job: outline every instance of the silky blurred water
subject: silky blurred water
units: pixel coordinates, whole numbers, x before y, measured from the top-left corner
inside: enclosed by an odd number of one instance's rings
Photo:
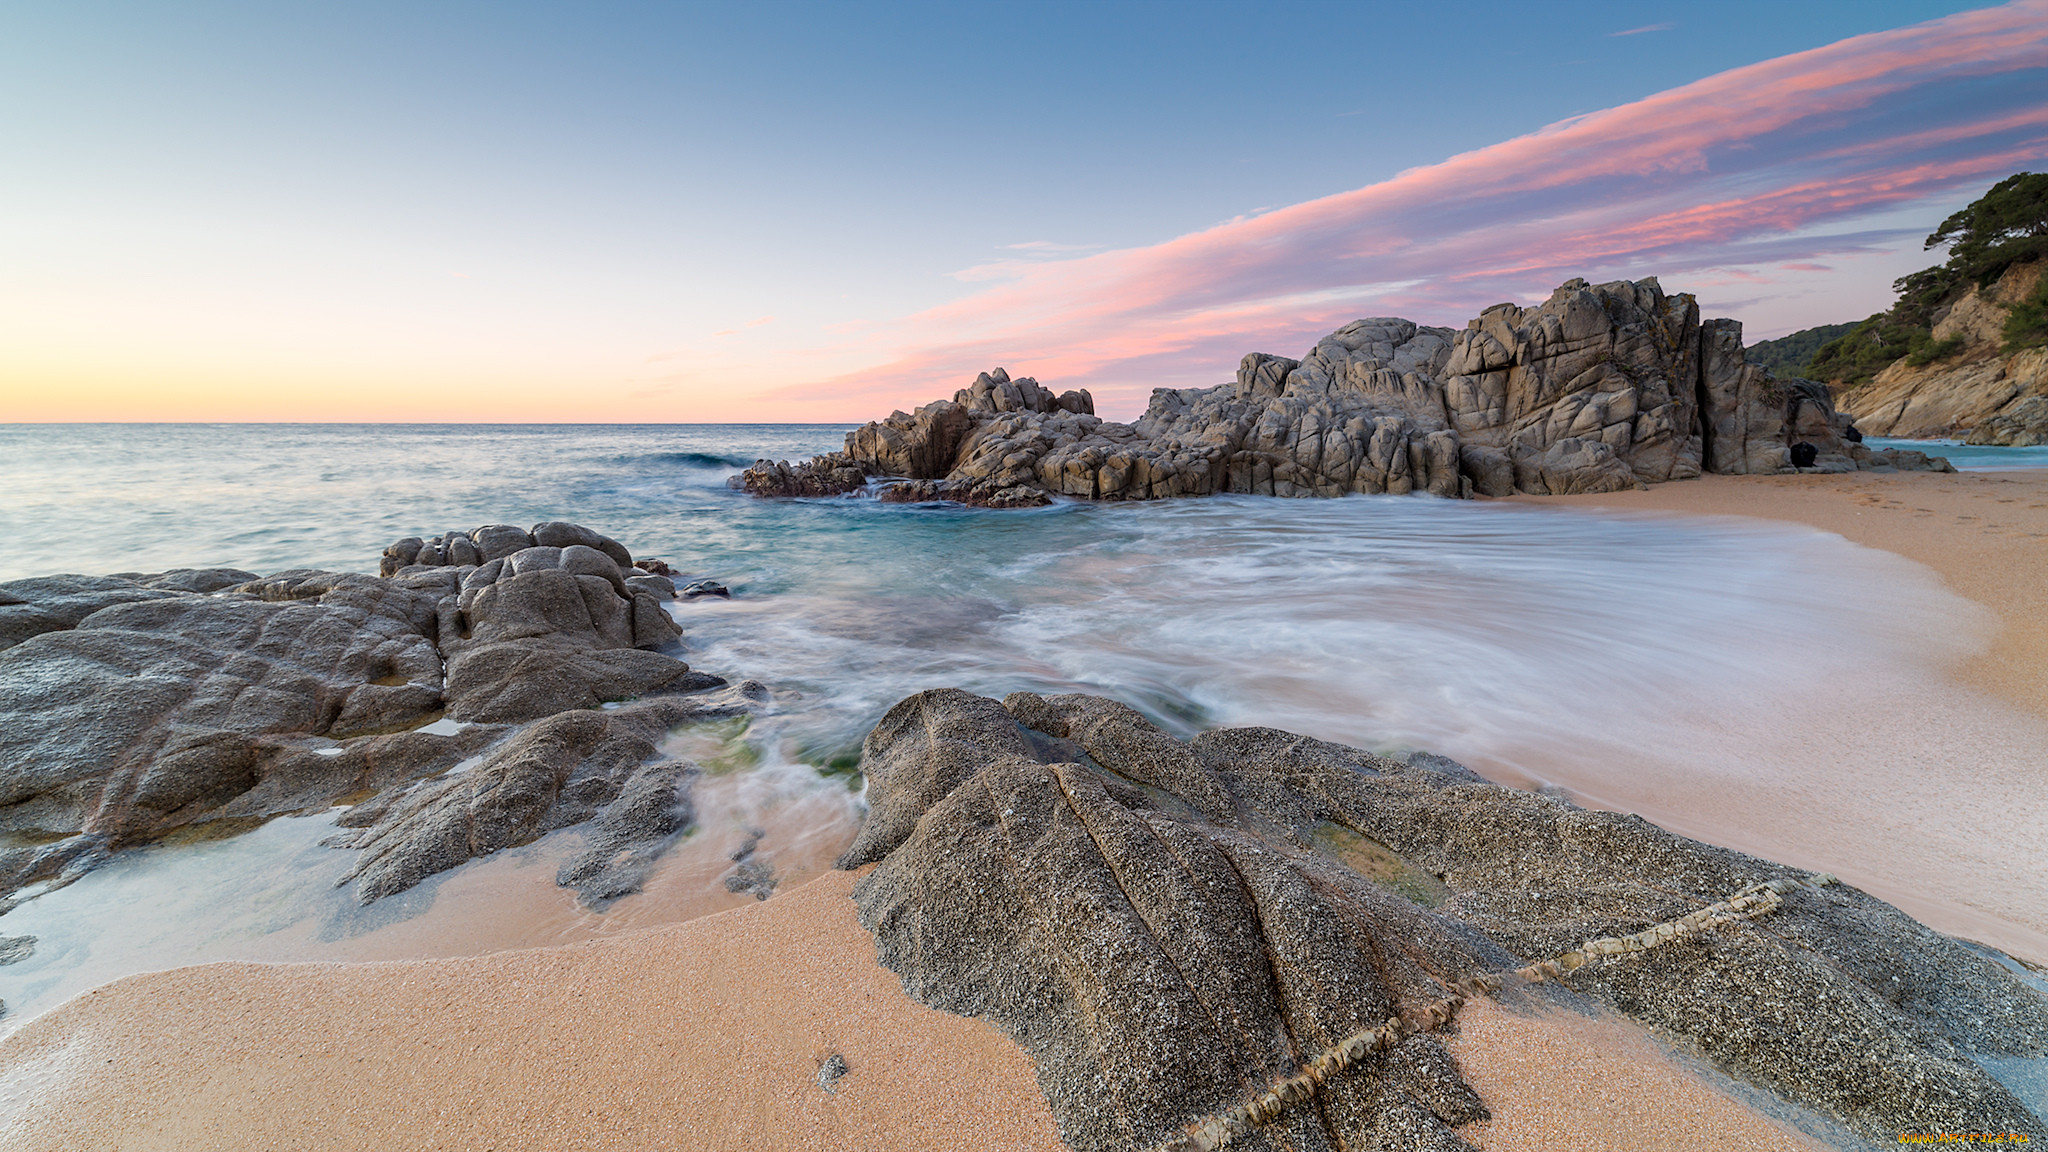
[[[734,591],[735,598],[675,604],[693,667],[771,685],[775,702],[750,724],[678,733],[676,749],[715,769],[704,831],[678,848],[649,890],[600,915],[576,909],[551,876],[577,843],[574,829],[457,871],[372,914],[332,887],[348,854],[316,844],[329,817],[279,823],[223,843],[150,847],[0,918],[0,933],[48,936],[34,959],[0,971],[0,993],[25,1014],[122,972],[215,958],[366,958],[448,954],[565,940],[732,906],[730,849],[750,829],[769,832],[761,855],[790,883],[825,867],[859,820],[849,766],[867,729],[901,696],[940,685],[986,693],[1088,691],[1120,697],[1180,735],[1219,725],[1262,724],[1382,750],[1433,749],[1516,786],[1553,787],[1711,840],[1887,884],[1919,914],[1990,917],[1986,940],[2045,902],[2026,868],[2011,893],[1968,907],[1945,878],[2014,867],[2009,849],[1988,866],[1972,843],[2039,816],[2024,802],[1950,836],[1933,822],[1911,835],[1949,855],[1934,863],[1886,847],[1911,805],[1933,804],[1899,762],[1922,737],[1896,721],[1954,660],[1981,646],[1990,618],[1915,565],[1816,531],[1764,520],[1619,515],[1565,507],[1399,497],[1293,500],[1248,497],[998,511],[840,499],[765,502],[728,490],[723,480],[757,455],[797,458],[838,446],[844,428],[819,426],[446,427],[178,426],[0,427],[0,577],[228,565],[260,572],[307,566],[371,571],[388,541],[496,522],[579,521]],[[1952,711],[1946,749],[1983,747],[2024,773],[2047,769],[2031,731]],[[1885,757],[1883,795],[1861,790]],[[1925,789],[1956,776],[1928,768]],[[1877,714],[1844,712],[1845,694]]]

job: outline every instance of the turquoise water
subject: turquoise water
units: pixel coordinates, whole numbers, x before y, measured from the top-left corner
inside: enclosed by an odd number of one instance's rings
[[[1947,458],[1956,469],[1967,471],[1995,471],[2048,468],[2048,446],[2020,447],[1972,446],[1956,440],[1913,440],[1892,438],[1870,437],[1864,443],[1873,448],[1908,448]]]

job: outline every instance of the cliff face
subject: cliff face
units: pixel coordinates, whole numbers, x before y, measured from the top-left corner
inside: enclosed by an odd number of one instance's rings
[[[1204,389],[1156,389],[1145,415],[1129,425],[1098,419],[1087,392],[1059,395],[997,369],[954,396],[849,433],[846,450],[799,465],[761,461],[734,484],[761,495],[810,496],[859,490],[875,477],[899,478],[880,497],[904,501],[940,499],[1001,506],[1041,504],[1052,498],[1147,499],[1228,492],[1283,496],[1425,492],[1446,497],[1603,492],[1702,474],[1931,466],[1919,453],[1877,454],[1865,448],[1822,384],[1780,379],[1745,361],[1738,322],[1702,319],[1691,294],[1666,295],[1655,279],[1594,285],[1572,279],[1536,309],[1497,305],[1460,330],[1422,326],[1395,317],[1358,320],[1324,338],[1300,360],[1258,352],[1243,358],[1235,382]]]
[[[1973,444],[2048,444],[2048,349],[2032,349],[2009,355],[2000,350],[2009,310],[2037,289],[2048,263],[2039,261],[2013,267],[1988,289],[1973,288],[1939,315],[1931,333],[1936,341],[1959,340],[1963,347],[1954,357],[1917,367],[1904,358],[1885,369],[1869,384],[1842,394],[1838,404],[1866,434],[1912,438],[1967,437]]]

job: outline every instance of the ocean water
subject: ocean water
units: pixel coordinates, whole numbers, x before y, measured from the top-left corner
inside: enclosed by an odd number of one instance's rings
[[[825,869],[859,822],[858,742],[891,703],[921,688],[1098,692],[1125,700],[1182,736],[1216,725],[1269,725],[1384,751],[1432,749],[1515,786],[1552,789],[1708,840],[1843,875],[1947,930],[2048,960],[2048,860],[2036,846],[2048,736],[2029,720],[1948,684],[1942,670],[1983,647],[1991,618],[1907,561],[1779,521],[1610,514],[1568,507],[1404,497],[1286,500],[1251,497],[998,511],[840,499],[766,502],[726,489],[724,480],[758,455],[792,459],[838,446],[837,426],[172,426],[0,427],[0,577],[228,565],[263,572],[305,566],[371,571],[390,540],[498,522],[579,521],[734,591],[734,599],[674,604],[693,667],[771,685],[774,703],[752,721],[679,730],[671,749],[706,766],[700,829],[673,849],[645,892],[592,914],[551,881],[581,836],[574,828],[467,866],[365,910],[337,887],[348,853],[318,846],[334,814],[280,821],[231,840],[143,848],[0,917],[0,935],[37,934],[36,956],[0,971],[0,1032],[88,987],[130,972],[211,959],[371,959],[460,954],[572,940],[700,915],[755,898],[728,890],[733,850],[762,832],[758,855],[787,886]]]
[[[1953,466],[1962,471],[2001,471],[2048,468],[2048,446],[2019,447],[1979,446],[1968,445],[1958,440],[1917,440],[1871,437],[1865,441],[1871,448],[1908,448],[1947,458]]]

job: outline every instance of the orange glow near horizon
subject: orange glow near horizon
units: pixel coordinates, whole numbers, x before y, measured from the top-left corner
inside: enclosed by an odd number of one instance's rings
[[[267,283],[223,256],[190,276],[168,257],[154,279],[64,282],[0,295],[0,422],[853,423],[944,396],[996,364],[1059,388],[1090,387],[1105,415],[1135,416],[1151,388],[1227,381],[1245,351],[1298,355],[1318,336],[1357,316],[1398,314],[1454,326],[1500,299],[1537,300],[1563,279],[1662,276],[1669,291],[1740,284],[1748,295],[1723,306],[1765,332],[1860,317],[1884,302],[1902,260],[1924,265],[1917,243],[1943,206],[2048,157],[2048,0],[2020,0],[1745,66],[1344,192],[1251,215],[1143,247],[992,263],[960,273],[952,300],[892,317],[859,319],[853,303],[808,299],[792,272],[790,308],[726,324],[664,314],[615,284],[607,289],[465,272],[395,270],[362,256],[359,279],[329,283],[313,271],[281,266]],[[1902,226],[1906,210],[1927,216],[1917,228]]]

